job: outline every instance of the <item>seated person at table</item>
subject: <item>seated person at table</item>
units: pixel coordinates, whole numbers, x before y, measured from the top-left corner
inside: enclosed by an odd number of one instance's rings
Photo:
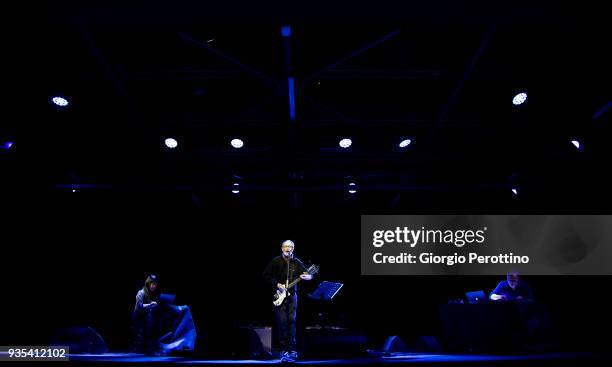
[[[493,291],[490,296],[490,299],[494,301],[521,300],[532,300],[533,296],[532,291],[528,284],[520,281],[518,271],[512,271],[507,274],[507,280],[501,281]]]

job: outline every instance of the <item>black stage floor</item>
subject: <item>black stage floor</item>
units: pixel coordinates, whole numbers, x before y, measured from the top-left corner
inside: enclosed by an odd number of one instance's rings
[[[309,366],[320,365],[351,365],[372,366],[384,364],[405,365],[416,363],[420,365],[485,366],[571,366],[609,365],[612,360],[610,355],[600,355],[588,353],[555,353],[520,355],[479,355],[435,354],[397,353],[384,356],[377,356],[337,359],[306,359],[293,362],[287,362],[276,359],[265,360],[233,359],[201,359],[182,357],[169,357],[147,356],[141,354],[119,353],[107,353],[105,354],[75,354],[69,356],[69,361],[56,362],[51,365],[88,366],[127,366],[134,365],[143,366],[147,365],[166,366],[191,365],[222,366],[267,365],[293,364]]]

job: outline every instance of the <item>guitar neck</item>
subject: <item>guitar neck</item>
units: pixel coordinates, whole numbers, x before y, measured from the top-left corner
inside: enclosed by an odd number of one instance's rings
[[[287,289],[289,289],[295,286],[301,279],[299,276],[298,278],[291,282],[287,287]]]
[[[312,265],[307,271],[308,274],[313,275],[317,273],[318,271],[318,266]],[[289,289],[295,286],[295,285],[303,278],[299,277],[298,278],[294,280],[290,283],[288,284],[287,289]]]

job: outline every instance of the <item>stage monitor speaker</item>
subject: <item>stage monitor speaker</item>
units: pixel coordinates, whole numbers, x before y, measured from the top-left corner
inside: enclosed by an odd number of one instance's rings
[[[49,345],[54,346],[68,346],[70,354],[79,354],[83,353],[94,354],[100,354],[108,352],[108,349],[105,342],[99,333],[92,328],[87,326],[76,326],[61,330],[50,339]]]
[[[414,346],[414,351],[421,353],[439,353],[443,351],[443,349],[436,337],[432,336],[420,336],[416,342]]]
[[[209,338],[204,343],[202,350],[204,356],[219,358],[230,356],[237,359],[268,359],[272,358],[271,352],[272,332],[271,327],[248,326],[232,328],[224,330],[209,331]]]
[[[298,335],[298,349],[305,358],[343,358],[363,356],[366,352],[366,338],[364,334],[353,330],[341,328],[327,328],[307,327],[304,331],[302,335]]]
[[[246,334],[248,341],[248,356],[251,358],[264,358],[271,357],[272,347],[272,327],[248,327],[242,329]]]
[[[398,336],[391,336],[386,339],[385,343],[382,348],[383,352],[388,353],[408,352],[409,350],[408,348],[402,339]]]

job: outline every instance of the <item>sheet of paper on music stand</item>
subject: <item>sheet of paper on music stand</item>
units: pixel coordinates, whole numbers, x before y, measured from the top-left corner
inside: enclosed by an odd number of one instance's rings
[[[313,299],[325,300],[329,301],[336,295],[341,288],[342,288],[343,284],[339,283],[332,282],[326,281],[322,281],[317,288],[313,293],[308,296]]]

